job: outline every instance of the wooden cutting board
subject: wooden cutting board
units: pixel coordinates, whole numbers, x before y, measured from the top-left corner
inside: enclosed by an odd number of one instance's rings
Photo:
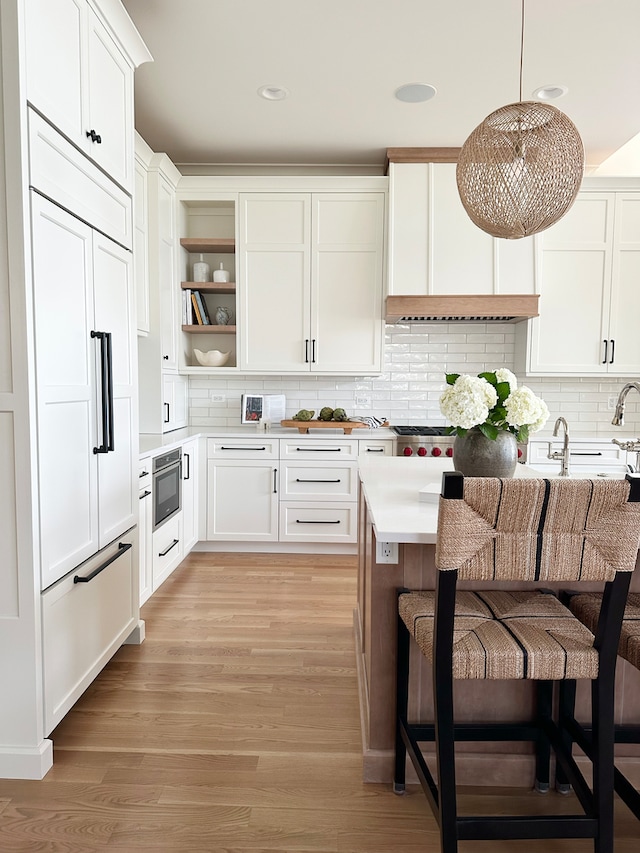
[[[307,434],[310,429],[342,429],[345,435],[350,435],[353,429],[364,428],[370,428],[368,424],[363,422],[349,421],[324,421],[316,420],[302,421],[290,419],[292,420],[281,420],[281,426],[286,427],[297,428],[300,434]],[[386,427],[390,425],[386,422],[381,426]]]

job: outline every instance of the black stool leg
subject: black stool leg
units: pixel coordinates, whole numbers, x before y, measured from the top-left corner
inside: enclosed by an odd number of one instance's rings
[[[612,853],[614,846],[614,706],[613,672],[604,671],[592,684],[593,768],[593,783],[594,805],[599,821],[599,832],[594,845],[594,853]]]
[[[457,853],[457,818],[454,727],[453,710],[453,687],[450,667],[441,667],[434,660],[434,705],[435,727],[435,747],[437,763],[439,802],[439,817],[442,853]]]
[[[540,681],[536,683],[538,733],[535,746],[536,756],[535,790],[540,793],[546,793],[549,789],[550,765],[550,743],[545,728],[551,723],[552,711],[553,681]]]
[[[565,753],[571,755],[573,740],[567,728],[567,723],[573,720],[575,712],[576,680],[565,680],[560,683],[559,689],[558,714],[560,733]],[[555,786],[557,791],[562,794],[568,794],[571,790],[571,786],[563,768],[560,763],[556,763],[556,769]]]
[[[396,733],[394,782],[393,789],[395,794],[403,794],[405,790],[406,764],[406,748],[401,732],[407,720],[409,667],[410,635],[400,616],[398,616],[397,635],[397,670],[396,693]]]

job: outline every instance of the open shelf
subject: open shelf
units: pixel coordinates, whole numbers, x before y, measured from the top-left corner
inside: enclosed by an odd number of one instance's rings
[[[184,290],[188,289],[214,293],[236,293],[236,282],[181,282],[181,288]]]
[[[190,333],[201,334],[236,334],[236,325],[207,324],[205,325],[182,325],[182,331]]]
[[[235,253],[235,238],[180,238],[180,245],[189,252],[194,253]]]

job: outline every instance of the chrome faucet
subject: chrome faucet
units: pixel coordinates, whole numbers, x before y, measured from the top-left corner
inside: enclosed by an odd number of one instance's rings
[[[563,417],[558,417],[555,423],[553,432],[553,436],[557,438],[560,426],[563,426],[564,434],[563,447],[562,451],[552,451],[552,443],[548,442],[548,458],[561,461],[561,467],[560,476],[565,477],[569,476],[569,461],[570,457],[569,446],[569,434],[567,420]]]
[[[611,423],[615,426],[622,426],[624,423],[624,411],[626,398],[629,392],[634,388],[640,395],[640,385],[636,382],[629,382],[623,387],[617,399],[614,417]]]

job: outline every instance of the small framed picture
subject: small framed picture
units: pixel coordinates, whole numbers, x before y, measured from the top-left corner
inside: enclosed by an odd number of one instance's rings
[[[263,395],[243,394],[242,399],[241,421],[243,424],[250,423],[257,423],[262,418],[263,410]]]

